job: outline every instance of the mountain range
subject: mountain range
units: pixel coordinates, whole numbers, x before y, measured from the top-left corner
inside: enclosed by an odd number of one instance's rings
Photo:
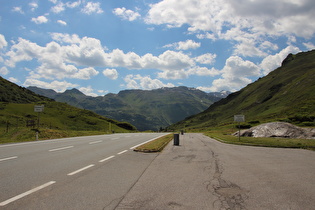
[[[155,131],[179,121],[187,117],[201,112],[208,108],[213,103],[227,96],[230,93],[225,91],[213,93],[206,93],[194,88],[183,87],[163,88],[152,90],[124,90],[115,95],[111,93],[104,96],[93,97],[87,96],[75,88],[62,93],[58,93],[50,89],[44,89],[32,86],[27,88],[36,93],[50,98],[60,102],[64,102],[75,107],[87,109],[104,116],[120,121],[124,121],[136,126],[138,130],[142,131],[147,130],[153,130]]]
[[[221,100],[216,102],[203,112],[191,116],[169,127],[174,130],[183,128],[199,130],[208,129],[214,126],[226,126],[236,124],[233,120],[234,115],[244,115],[246,121],[247,127],[258,123],[276,121],[283,121],[302,126],[315,126],[315,50],[307,52],[302,52],[294,55],[290,54],[284,59],[281,66],[268,74],[268,75],[248,85],[239,91],[233,93]]]

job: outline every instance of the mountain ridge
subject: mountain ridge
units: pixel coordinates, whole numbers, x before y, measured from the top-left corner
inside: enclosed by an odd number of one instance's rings
[[[49,90],[50,93],[45,94],[45,89],[34,87],[27,87],[35,93],[40,93],[52,98],[57,101],[64,102],[80,108],[91,110],[101,115],[120,121],[126,121],[136,126],[140,130],[157,130],[183,119],[188,116],[198,113],[206,109],[212,103],[221,99],[226,92],[209,94],[195,88],[191,88],[183,86],[169,88],[167,87],[150,90],[142,90],[138,89],[122,90],[116,94],[110,93],[103,96],[93,97],[84,95],[83,93],[76,89],[68,90],[62,93],[51,94],[52,90]]]
[[[268,74],[238,91],[230,94],[229,96],[213,104],[203,112],[190,116],[184,120],[170,126],[169,129],[179,129],[184,127],[192,129],[205,129],[212,126],[216,126],[234,124],[233,120],[233,116],[239,114],[245,115],[246,121],[249,125],[260,122],[283,121],[303,125],[315,126],[315,106],[315,50],[306,52],[302,52],[295,55],[289,54],[283,61],[281,66]]]

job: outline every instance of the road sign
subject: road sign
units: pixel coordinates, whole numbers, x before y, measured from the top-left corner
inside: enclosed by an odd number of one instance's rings
[[[34,112],[43,112],[44,110],[44,105],[35,105],[34,108]]]
[[[234,121],[237,122],[245,122],[245,116],[243,115],[234,115]]]

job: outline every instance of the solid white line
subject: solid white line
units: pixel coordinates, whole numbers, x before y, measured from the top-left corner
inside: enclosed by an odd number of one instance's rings
[[[89,144],[93,144],[100,143],[103,141],[101,140],[99,141],[89,142]]]
[[[90,164],[92,165],[87,166],[75,171],[68,174],[66,175],[71,176],[80,172],[94,166],[94,164]]]
[[[113,138],[110,140],[116,140],[120,138],[118,137],[117,138]]]
[[[144,142],[130,148],[132,150],[136,148],[137,148],[137,147],[149,142],[159,138],[163,136],[165,136],[163,135],[158,137],[157,137]],[[168,134],[164,134],[166,135]]]
[[[69,146],[65,147],[59,148],[49,150],[49,152],[57,151],[67,149],[75,147],[73,146]]]
[[[99,161],[99,162],[103,162],[113,158],[116,156],[111,156],[109,157],[108,157],[104,159]]]
[[[39,190],[40,190],[53,184],[57,182],[54,181],[51,181],[47,183],[37,187],[33,189],[16,196],[0,203],[0,206],[4,206],[19,199],[24,197]]]
[[[129,150],[125,150],[123,151],[122,151],[116,154],[120,155],[128,151]]]
[[[14,157],[11,157],[0,159],[0,162],[3,161],[12,159],[19,158],[16,156],[12,156]]]

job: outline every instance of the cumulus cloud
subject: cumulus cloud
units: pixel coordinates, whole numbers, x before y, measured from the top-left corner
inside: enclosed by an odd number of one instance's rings
[[[301,51],[300,50],[298,47],[290,46],[289,46],[287,47],[279,52],[279,53],[272,55],[270,55],[264,58],[261,63],[260,66],[263,71],[263,75],[265,76],[266,75],[273,70],[279,67],[284,59],[286,58],[289,53],[293,53],[294,54]]]
[[[8,43],[7,42],[4,36],[5,35],[0,34],[0,49],[1,49],[7,46]]]
[[[0,74],[3,75],[7,75],[9,73],[9,69],[8,71],[7,67],[1,67],[0,70]]]
[[[12,11],[15,12],[17,12],[21,14],[24,14],[24,12],[22,8],[20,7],[13,7]]]
[[[159,71],[157,74],[159,78],[170,79],[182,79],[187,78],[191,75],[195,75],[210,76],[217,75],[217,70],[198,66],[198,64],[211,64],[214,62],[216,55],[208,53],[193,58],[188,54],[178,51],[174,51],[168,50],[156,56],[149,53],[141,56],[133,52],[126,53],[119,49],[108,51],[106,47],[102,46],[100,40],[94,38],[86,37],[81,38],[77,35],[73,35],[57,33],[52,33],[51,36],[54,41],[47,43],[44,47],[37,44],[21,38],[11,46],[10,50],[6,53],[7,59],[5,64],[10,67],[15,67],[16,63],[23,61],[37,60],[40,65],[30,73],[31,78],[43,78],[52,80],[56,79],[60,80],[66,78],[89,79],[95,76],[99,73],[94,67],[108,67],[103,72],[104,75],[112,79],[117,79],[118,74],[116,70],[111,68],[144,69],[155,69]]]
[[[215,62],[216,54],[215,54],[208,53],[204,54],[194,58],[195,61],[201,64],[213,64]]]
[[[114,14],[126,20],[133,21],[140,17],[141,15],[137,12],[131,11],[133,10],[128,10],[124,7],[120,8],[115,8],[113,11]]]
[[[31,6],[31,11],[35,11],[38,7],[38,4],[36,2],[32,2],[30,3],[29,4],[30,8]]]
[[[116,69],[106,69],[103,71],[103,75],[113,80],[116,80],[118,77],[118,73]]]
[[[80,91],[86,95],[95,97],[98,96],[98,95],[94,93],[94,89],[90,86],[86,87],[83,87],[79,88],[79,92]]]
[[[32,18],[31,21],[37,24],[41,24],[49,22],[48,21],[48,19],[44,16],[39,16],[36,18]]]
[[[92,13],[100,14],[104,12],[101,7],[100,4],[100,2],[87,2],[87,3],[81,11],[82,12],[89,15],[94,14]]]
[[[57,14],[65,10],[65,4],[61,2],[58,3],[58,4],[51,8],[51,10],[52,12]]]
[[[27,78],[24,83],[23,86],[35,86],[46,89],[52,89],[56,91],[57,92],[64,92],[66,89],[78,87],[78,85],[76,84],[70,83],[66,81],[57,81],[55,80],[51,82],[46,82],[42,81],[32,78]]]
[[[164,48],[168,48],[172,47],[170,48],[175,48],[177,50],[181,50],[196,49],[200,47],[201,45],[201,43],[196,42],[192,40],[185,40],[187,41],[182,41],[171,44],[165,45]]]
[[[255,64],[250,61],[244,60],[241,58],[237,56],[232,56],[227,59],[224,67],[221,71],[221,78],[214,80],[211,87],[198,87],[198,89],[200,89],[215,92],[219,91],[224,90],[236,91],[253,81],[249,78],[251,77],[260,75],[260,68]]]
[[[130,75],[132,74],[125,76],[124,80],[126,83],[126,88],[131,89],[143,89],[148,90],[155,89],[163,87],[173,87],[175,86],[171,83],[164,84],[164,83],[157,79],[151,79],[150,76],[142,76],[138,74],[139,75]]]
[[[68,24],[66,22],[62,20],[58,20],[57,23],[59,23],[61,25],[66,26]]]

